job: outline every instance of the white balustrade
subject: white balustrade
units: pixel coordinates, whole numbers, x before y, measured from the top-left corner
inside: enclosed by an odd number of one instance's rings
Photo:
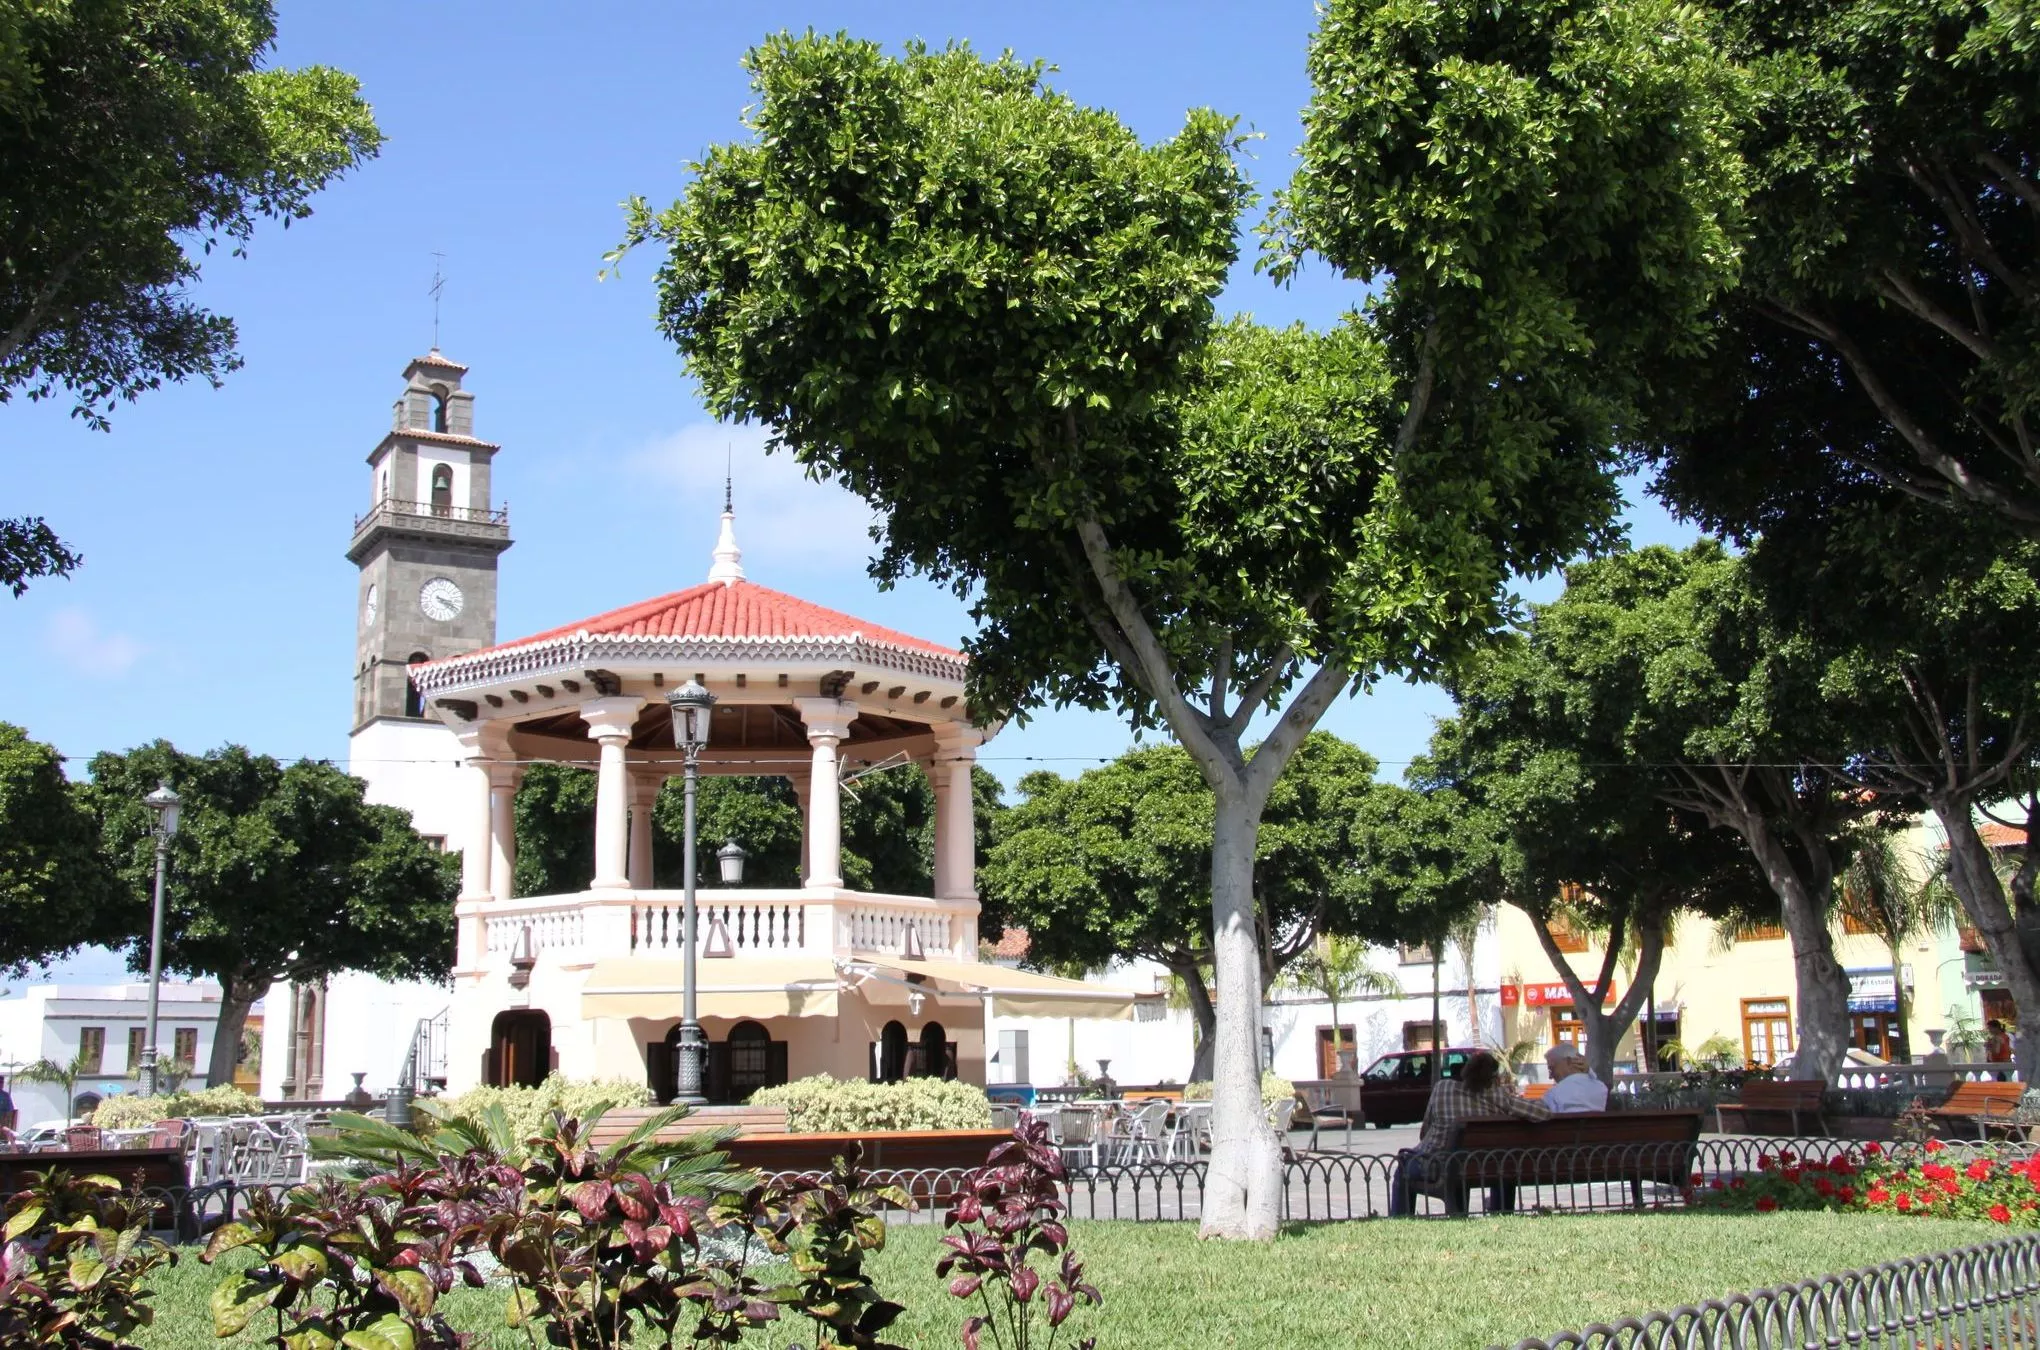
[[[584,946],[585,929],[584,910],[580,905],[558,903],[540,908],[523,909],[505,913],[488,913],[485,918],[485,950],[491,956],[509,957],[517,952],[525,932],[530,931],[532,953],[578,951]]]
[[[719,921],[735,953],[759,955],[784,954],[808,949],[809,904],[793,900],[732,900],[720,895],[698,897],[698,951],[704,948]],[[662,898],[632,904],[630,938],[633,952],[679,953],[684,947],[684,900]]]
[[[904,950],[907,929],[915,929],[925,954],[950,959],[961,959],[956,951],[959,925],[955,914],[925,909],[852,902],[837,909],[842,921],[838,944],[862,952],[898,953]]]

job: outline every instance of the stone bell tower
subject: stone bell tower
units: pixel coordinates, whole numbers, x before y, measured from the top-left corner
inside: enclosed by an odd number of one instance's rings
[[[467,368],[446,358],[436,349],[405,367],[405,389],[394,405],[392,427],[370,454],[371,506],[356,520],[347,556],[359,569],[353,722],[355,732],[380,719],[421,720],[427,715],[405,672],[411,662],[457,655],[494,643],[498,556],[511,545],[506,507],[491,503],[491,467],[499,446],[474,436],[473,394],[462,387]]]

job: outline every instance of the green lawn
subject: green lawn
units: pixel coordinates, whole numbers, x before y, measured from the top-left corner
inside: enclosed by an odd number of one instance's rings
[[[1299,1228],[1266,1246],[1201,1243],[1190,1224],[1072,1224],[1074,1242],[1106,1300],[1079,1334],[1097,1334],[1101,1350],[1153,1350],[1328,1345],[1464,1350],[1558,1331],[1590,1321],[1986,1239],[2002,1231],[1996,1226],[1909,1218],[1812,1213],[1751,1216],[1672,1214],[1535,1217],[1464,1222],[1380,1221]],[[883,1292],[909,1306],[893,1338],[914,1350],[957,1346],[962,1310],[933,1276],[939,1227],[896,1227],[873,1272]],[[141,1341],[150,1350],[188,1350],[215,1345],[205,1307],[212,1272],[190,1256],[158,1280],[158,1323]],[[527,1343],[501,1328],[502,1293],[493,1289],[455,1293],[448,1314],[464,1330],[498,1329],[490,1344],[504,1350]],[[759,1343],[776,1350],[794,1338],[782,1332]],[[230,1344],[252,1347],[259,1339],[248,1334]]]

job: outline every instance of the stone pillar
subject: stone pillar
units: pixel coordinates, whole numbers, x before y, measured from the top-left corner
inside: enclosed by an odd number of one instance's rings
[[[847,701],[828,698],[802,698],[794,700],[813,748],[809,801],[806,812],[808,869],[804,884],[810,888],[836,888],[842,886],[840,790],[838,750],[855,716],[855,706]]]
[[[810,836],[808,810],[812,797],[812,780],[808,770],[788,774],[801,819],[801,842],[797,864],[802,884],[811,873],[809,844]]]
[[[644,700],[636,697],[603,697],[581,705],[579,712],[588,727],[588,735],[600,744],[596,801],[595,862],[591,889],[626,889],[631,885],[627,871],[629,791],[626,751],[632,728]]]
[[[955,722],[934,727],[937,772],[935,825],[936,899],[975,900],[975,840],[972,772],[977,748],[986,737],[980,729]]]
[[[492,763],[488,769],[491,786],[491,812],[490,893],[496,900],[507,901],[515,896],[515,798],[524,773],[523,766],[509,763]]]
[[[635,890],[650,890],[654,885],[653,848],[654,833],[653,810],[666,773],[663,768],[650,772],[640,771],[632,774],[630,781],[630,808],[628,874],[630,886]]]
[[[921,767],[929,780],[933,794],[935,815],[932,856],[932,896],[941,897],[949,894],[949,853],[943,843],[945,837],[943,831],[946,807],[946,786],[951,776],[951,765],[939,755],[922,763]]]
[[[492,775],[489,754],[479,723],[455,728],[456,735],[462,744],[465,760],[462,790],[466,797],[463,811],[464,825],[459,841],[462,854],[462,884],[458,899],[462,901],[485,901],[491,898],[491,870],[493,851]]]

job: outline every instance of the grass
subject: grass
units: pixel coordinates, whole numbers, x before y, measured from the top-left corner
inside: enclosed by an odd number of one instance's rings
[[[1206,1244],[1186,1224],[1073,1223],[1073,1240],[1106,1304],[1071,1320],[1079,1335],[1097,1334],[1100,1350],[1362,1344],[1392,1350],[1463,1350],[1551,1334],[1587,1322],[1988,1239],[2003,1232],[1994,1225],[1887,1216],[1798,1213],[1765,1215],[1661,1214],[1523,1218],[1462,1222],[1382,1221],[1297,1227],[1270,1245]],[[896,1226],[872,1269],[881,1290],[909,1308],[888,1337],[914,1350],[956,1347],[964,1309],[933,1275],[940,1228]],[[147,1350],[261,1345],[254,1333],[223,1343],[212,1338],[206,1303],[213,1274],[188,1251],[179,1266],[156,1279],[157,1324],[138,1339]],[[503,1291],[457,1291],[444,1306],[459,1329],[492,1332],[482,1343],[498,1350],[529,1344],[502,1327]],[[761,1350],[776,1350],[801,1337],[789,1325],[757,1342]]]

